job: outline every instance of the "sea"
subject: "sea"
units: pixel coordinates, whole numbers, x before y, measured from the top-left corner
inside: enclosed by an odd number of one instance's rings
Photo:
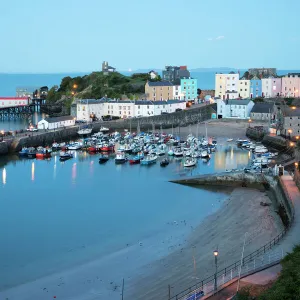
[[[91,155],[82,151],[74,152],[74,159],[60,163],[58,154],[53,153],[51,158],[46,160],[37,160],[23,159],[16,155],[0,157],[0,296],[10,298],[4,291],[13,287],[96,260],[103,260],[98,276],[103,283],[103,299],[119,300],[121,296],[108,289],[111,281],[120,285],[123,277],[129,282],[148,264],[168,255],[192,233],[192,229],[199,225],[204,218],[217,210],[228,196],[227,192],[207,189],[202,189],[170,183],[170,179],[223,171],[234,168],[242,168],[248,164],[250,157],[249,151],[243,151],[221,139],[217,150],[208,161],[200,160],[195,168],[188,169],[183,167],[182,160],[173,159],[166,168],[160,167],[159,162],[152,166],[130,165],[126,163],[122,165],[116,165],[112,157],[104,166],[98,163],[99,155]]]

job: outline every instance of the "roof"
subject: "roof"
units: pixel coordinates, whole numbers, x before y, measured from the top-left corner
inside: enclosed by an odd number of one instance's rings
[[[28,100],[28,97],[0,97],[0,101],[5,100]]]
[[[228,99],[230,100],[223,100],[223,102],[227,105],[248,105],[251,101],[250,99],[238,100],[232,99]]]
[[[251,111],[251,113],[270,113],[270,111],[272,111],[274,107],[274,103],[256,103],[253,107]]]
[[[85,105],[90,104],[98,104],[103,103],[107,100],[103,99],[80,99],[82,100],[78,100],[77,104],[83,104]]]
[[[153,82],[149,81],[147,82],[149,86],[154,86],[152,87],[157,86],[173,86],[173,84],[169,81],[159,81]]]
[[[300,108],[293,109],[289,108],[286,108],[284,111],[284,115],[288,117],[290,117],[295,116],[300,117]]]
[[[74,117],[70,116],[63,116],[59,117],[54,117],[50,118],[50,117],[44,119],[46,122],[51,123],[62,122],[60,121],[74,120]]]

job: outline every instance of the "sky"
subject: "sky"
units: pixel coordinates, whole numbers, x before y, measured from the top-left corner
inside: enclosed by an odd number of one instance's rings
[[[276,67],[280,69],[300,69],[299,51],[300,41],[299,20],[300,0],[253,0],[249,1],[231,0],[216,0],[212,1],[196,0],[150,0],[27,0],[0,0],[0,73],[44,73],[96,71],[101,69],[102,61],[106,60],[118,70],[164,68],[165,65],[186,65],[190,68],[230,67],[241,69],[252,67]]]

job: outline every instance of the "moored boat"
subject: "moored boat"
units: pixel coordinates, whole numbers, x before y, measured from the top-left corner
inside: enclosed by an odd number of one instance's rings
[[[106,163],[109,159],[109,156],[107,155],[101,155],[99,159],[99,163],[102,164]]]
[[[140,156],[136,156],[134,157],[130,159],[129,158],[129,162],[132,166],[132,164],[139,164],[141,159]]]
[[[19,150],[19,156],[26,157],[28,156],[28,151],[29,151],[27,147],[23,147],[21,150],[20,152]]]
[[[148,154],[145,158],[141,159],[140,163],[142,164],[140,165],[149,165],[155,163],[157,159],[157,156],[153,154]]]
[[[60,155],[60,160],[63,161],[73,158],[73,154],[69,152],[61,152]]]
[[[188,159],[187,157],[183,164],[185,168],[186,167],[191,167],[196,165],[197,161],[197,160],[196,158],[192,158],[188,157]]]
[[[32,147],[28,148],[28,150],[27,157],[30,158],[36,158],[36,149]]]
[[[164,159],[160,162],[160,166],[162,167],[166,167],[169,163],[169,160],[168,159]]]
[[[125,163],[126,159],[125,153],[121,151],[117,152],[115,159],[115,163],[117,164],[121,164]]]
[[[49,158],[51,157],[51,153],[52,152],[48,151],[48,149],[43,149],[36,152],[36,158],[38,159],[42,159]]]

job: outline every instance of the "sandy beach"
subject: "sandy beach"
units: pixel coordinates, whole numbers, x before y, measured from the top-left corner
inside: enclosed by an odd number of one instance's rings
[[[90,262],[72,269],[55,274],[0,292],[0,299],[17,300],[38,300],[57,299],[72,300],[115,299],[119,299],[121,291],[121,280],[122,276],[120,268],[120,278],[116,281],[108,281],[110,274],[106,273],[106,278],[100,277],[101,269],[116,271],[121,265],[128,270],[125,282],[124,299],[167,299],[168,284],[172,285],[172,296],[199,280],[211,275],[214,269],[213,251],[218,247],[219,253],[219,268],[224,267],[239,259],[245,232],[248,232],[245,254],[250,253],[277,235],[282,229],[279,219],[271,207],[262,207],[259,202],[271,202],[265,194],[257,190],[240,188],[234,190],[218,212],[207,217],[198,227],[190,228],[190,234],[183,243],[174,235],[161,242],[170,244],[170,254],[163,258],[145,265],[137,269],[132,268],[132,260],[135,264],[139,261],[144,262],[143,257],[150,256],[160,249],[154,249],[150,245],[142,250],[139,245],[134,245],[98,260]],[[121,261],[125,251],[127,255],[127,262]],[[180,226],[187,226],[182,222],[178,228],[178,235],[180,235]]]
[[[240,259],[245,232],[247,232],[245,255],[254,251],[280,233],[283,228],[280,220],[272,207],[261,207],[260,202],[271,202],[265,193],[254,189],[238,188],[233,191],[228,199],[219,211],[208,217],[203,223],[193,230],[191,236],[187,241],[185,245],[178,245],[178,250],[167,257],[155,263],[152,267],[153,270],[150,275],[141,276],[135,285],[126,292],[135,299],[167,299],[168,293],[168,284],[172,285],[171,294],[174,295],[200,280],[212,275],[214,271],[214,262],[213,251],[218,248],[219,254],[219,270]]]

